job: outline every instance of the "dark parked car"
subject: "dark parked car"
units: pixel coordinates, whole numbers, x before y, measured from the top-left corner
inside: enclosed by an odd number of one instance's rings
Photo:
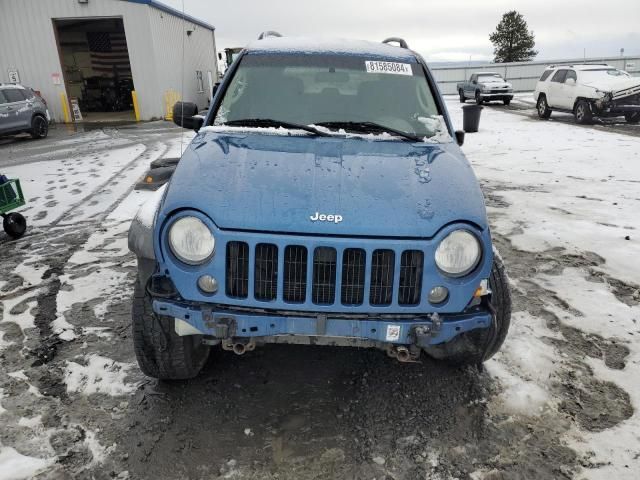
[[[47,136],[48,132],[48,127],[50,118],[46,103],[33,89],[15,84],[0,84],[0,135],[15,134],[26,132],[30,134],[34,138],[43,138]]]

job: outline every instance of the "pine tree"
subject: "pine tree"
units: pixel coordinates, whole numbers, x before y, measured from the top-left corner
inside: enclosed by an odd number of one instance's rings
[[[495,63],[526,61],[533,59],[539,53],[533,49],[535,45],[534,33],[529,31],[527,24],[522,15],[514,10],[504,14],[495,31],[488,37],[494,46]]]

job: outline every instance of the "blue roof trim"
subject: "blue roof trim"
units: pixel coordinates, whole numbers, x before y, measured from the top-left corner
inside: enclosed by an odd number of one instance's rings
[[[214,26],[196,18],[187,14],[183,14],[182,11],[178,10],[160,2],[156,0],[124,0],[133,3],[144,4],[173,15],[213,31],[216,30]]]

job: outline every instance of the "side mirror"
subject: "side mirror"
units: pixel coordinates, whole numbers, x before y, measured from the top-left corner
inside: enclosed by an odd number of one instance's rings
[[[567,78],[569,79],[566,79],[565,84],[573,86],[577,85],[575,79],[571,78]]]
[[[215,97],[216,93],[219,88],[220,84],[220,82],[216,82],[218,83],[215,83],[212,89],[212,93],[211,98],[213,99]]]
[[[203,117],[197,116],[198,112],[197,105],[191,102],[176,102],[173,108],[173,120],[175,124],[183,128],[190,129],[197,131],[201,128],[204,121]]]
[[[460,146],[461,146],[464,144],[465,132],[461,130],[456,130],[455,132],[455,136],[457,144]]]

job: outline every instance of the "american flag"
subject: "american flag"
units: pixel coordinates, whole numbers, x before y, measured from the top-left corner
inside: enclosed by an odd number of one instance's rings
[[[97,32],[87,32],[87,38],[91,61],[92,69],[99,72],[116,74],[121,77],[131,77],[131,71],[125,33]]]

